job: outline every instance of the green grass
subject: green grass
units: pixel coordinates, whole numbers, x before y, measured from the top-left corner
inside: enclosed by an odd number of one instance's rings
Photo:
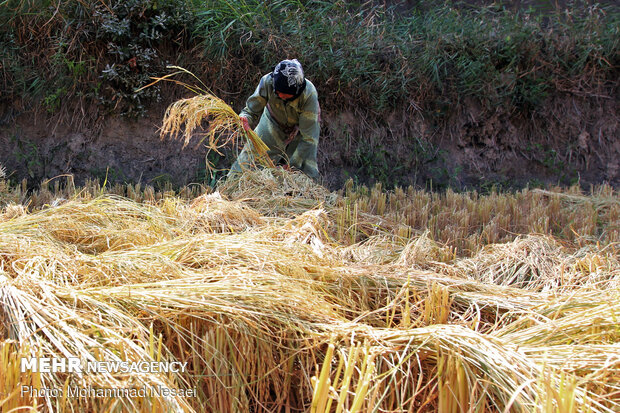
[[[430,112],[442,106],[443,101],[460,102],[467,96],[475,97],[489,106],[508,103],[516,109],[533,108],[560,82],[566,82],[567,89],[585,79],[585,93],[617,75],[619,15],[617,10],[594,7],[543,16],[531,10],[516,14],[500,7],[456,8],[445,5],[434,6],[426,11],[397,12],[382,5],[359,4],[348,2],[297,1],[287,0],[269,3],[241,0],[205,2],[205,10],[198,13],[196,34],[202,37],[205,56],[220,62],[224,71],[232,59],[249,60],[263,71],[284,56],[300,57],[308,74],[334,105],[350,100],[369,103],[372,109],[379,111],[413,103]]]
[[[136,116],[144,114],[147,106],[161,98],[161,90],[156,86],[136,94],[136,89],[149,82],[151,77],[161,74],[177,49],[186,49],[187,32],[194,24],[189,2],[185,0],[148,1],[44,0],[8,0],[0,3],[0,21],[5,22],[0,28],[0,84],[6,92],[6,97],[39,104],[49,113],[55,113],[68,103],[67,98],[81,99],[98,104],[104,111]]]
[[[480,119],[488,119],[498,109],[512,120],[540,119],[543,126],[550,116],[549,99],[564,95],[589,99],[593,108],[614,97],[620,63],[620,9],[609,6],[571,7],[562,12],[526,10],[517,13],[497,5],[484,7],[425,4],[423,9],[398,10],[373,2],[277,0],[269,3],[252,0],[128,0],[7,0],[0,7],[0,69],[0,105],[10,105],[15,115],[36,107],[48,116],[64,116],[65,123],[93,126],[111,113],[139,117],[163,100],[169,102],[181,97],[184,89],[160,83],[143,89],[154,78],[169,74],[168,64],[186,67],[238,113],[262,76],[284,57],[297,57],[318,90],[322,109],[327,116],[348,111],[358,121],[343,125],[353,132],[325,123],[324,136],[348,148],[345,161],[356,178],[391,186],[410,183],[391,167],[396,157],[401,168],[431,171],[423,179],[433,179],[436,185],[465,187],[460,168],[446,168],[441,155],[425,134],[407,136],[406,120],[412,116],[438,131],[454,125],[454,119],[474,106],[479,108]],[[521,149],[530,157],[528,148],[538,144],[544,150],[533,152],[540,166],[564,185],[578,181],[577,168],[569,165],[577,136],[557,136],[557,131],[539,130]],[[407,162],[385,145],[384,130],[413,149]]]
[[[195,65],[188,68],[211,84],[234,93],[239,102],[253,89],[258,78],[284,57],[298,57],[319,89],[324,108],[341,108],[343,104],[368,107],[370,116],[400,107],[420,109],[435,116],[446,115],[442,108],[474,97],[490,108],[500,104],[516,110],[533,110],[552,92],[567,91],[591,96],[617,78],[620,14],[616,8],[578,7],[543,15],[530,9],[516,13],[500,7],[452,7],[448,5],[431,5],[425,10],[396,11],[392,8],[366,2],[280,0],[266,3],[252,0],[221,0],[200,2],[192,0],[126,1],[8,0],[0,8],[0,57],[3,66],[0,81],[9,96],[30,96],[40,100],[51,113],[59,109],[56,94],[92,98],[111,111],[140,115],[151,102],[162,97],[159,88],[134,91],[148,82],[150,76],[164,75],[166,63]]]

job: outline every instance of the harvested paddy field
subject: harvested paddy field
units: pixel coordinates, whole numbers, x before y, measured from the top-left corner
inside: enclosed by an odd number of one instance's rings
[[[620,224],[620,200],[613,188],[601,186],[586,194],[575,188],[559,191],[525,190],[513,193],[433,193],[414,189],[347,188],[332,194],[303,175],[265,169],[222,184],[214,194],[199,188],[163,193],[134,186],[102,189],[94,185],[42,191],[28,195],[0,183],[0,412],[38,410],[46,411],[367,412],[612,412],[620,411]],[[94,362],[179,362],[184,371],[151,372],[35,372],[24,368],[22,359],[79,359],[81,367]]]

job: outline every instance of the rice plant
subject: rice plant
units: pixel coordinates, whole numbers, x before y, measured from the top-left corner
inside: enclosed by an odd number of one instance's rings
[[[188,196],[141,194],[133,187],[134,200],[93,188],[71,188],[73,196],[45,205],[34,203],[14,214],[15,205],[2,206],[0,219],[0,410],[33,409],[52,411],[311,411],[315,412],[412,411],[565,411],[614,412],[620,408],[617,379],[620,374],[619,294],[620,272],[616,241],[605,237],[617,223],[617,194],[606,186],[586,195],[575,190],[553,193],[494,194],[488,198],[472,194],[433,194],[404,190],[388,192],[349,187],[346,194],[330,193],[298,174],[264,168],[220,187],[223,192]],[[186,372],[131,375],[21,372],[18,361],[23,357],[77,357],[85,361],[164,361],[186,363]],[[439,238],[442,222],[428,217],[406,232],[389,217],[393,212],[422,207],[439,216],[445,209],[470,211],[451,215],[454,228],[466,229],[480,245],[473,252],[458,248],[457,240]],[[144,397],[31,397],[18,391],[22,388],[168,388],[186,392],[168,398],[154,393]],[[499,242],[480,234],[477,222],[493,223],[500,214],[522,208],[521,233]],[[551,221],[573,212],[573,229],[590,228],[591,234],[529,234],[545,215]],[[357,214],[343,215],[343,210],[357,203]],[[595,218],[599,221],[595,227],[579,226]]]
[[[239,145],[247,141],[260,164],[274,168],[273,162],[267,154],[268,147],[253,130],[245,130],[237,113],[225,102],[210,92],[204,84],[200,87],[181,82],[175,81],[193,92],[196,96],[176,101],[167,108],[161,130],[162,137],[169,135],[176,139],[179,135],[184,128],[183,139],[186,146],[195,136],[194,132],[202,126],[203,122],[208,122],[206,133],[199,140],[198,144],[208,141],[206,145],[209,150],[217,151],[224,146]],[[196,80],[201,81],[194,75],[181,67],[169,66],[177,71],[161,78],[155,78],[155,81],[139,89],[140,90],[148,88],[163,80],[168,80],[177,74],[184,73],[193,76]],[[207,161],[206,168],[211,170],[211,165]]]

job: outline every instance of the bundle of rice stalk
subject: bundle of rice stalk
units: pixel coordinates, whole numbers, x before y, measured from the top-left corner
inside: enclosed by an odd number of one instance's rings
[[[322,286],[317,281],[288,277],[275,273],[230,269],[224,275],[196,273],[178,279],[122,286],[83,289],[82,294],[93,299],[110,301],[121,305],[127,313],[140,314],[142,319],[149,317],[161,318],[161,322],[172,322],[174,315],[196,317],[202,320],[212,320],[217,316],[224,316],[234,319],[247,321],[248,325],[259,326],[267,331],[292,328],[309,333],[316,330],[318,325],[335,321],[344,321],[334,310],[334,304],[328,302],[320,293]]]
[[[372,235],[366,239],[354,244],[340,247],[335,250],[335,254],[340,258],[346,261],[357,264],[387,264],[392,263],[397,260],[399,255],[403,248],[401,239],[393,235]]]
[[[27,406],[38,407],[38,400],[27,393],[22,394],[21,387],[32,388],[41,388],[40,379],[38,375],[21,372],[20,365],[20,359],[24,357],[29,357],[31,353],[30,349],[26,345],[20,346],[15,340],[0,340],[0,411],[4,412],[13,411],[18,411],[19,408],[27,409]],[[2,328],[2,324],[0,324],[0,337],[4,336]]]
[[[620,294],[616,293],[605,296],[599,294],[591,301],[584,299],[578,294],[574,294],[569,298],[560,299],[553,303],[548,303],[537,308],[533,308],[525,314],[511,314],[516,320],[499,330],[495,334],[520,345],[537,346],[542,346],[572,344],[612,344],[620,342],[620,329],[618,329],[618,321],[620,317]]]
[[[183,134],[184,146],[190,142],[196,129],[200,127],[203,121],[208,121],[207,131],[198,144],[202,143],[208,138],[207,147],[219,153],[219,149],[229,144],[236,144],[244,140],[251,144],[252,149],[255,153],[260,163],[273,168],[274,164],[267,153],[268,147],[253,130],[246,131],[237,113],[224,101],[212,93],[206,88],[193,87],[185,83],[176,81],[175,82],[193,91],[197,95],[193,97],[179,100],[168,107],[165,114],[161,131],[161,136],[170,135],[175,139],[179,136],[181,129],[185,129]],[[167,80],[172,76],[181,73],[191,74],[195,79],[199,79],[190,72],[177,66],[169,66],[179,71],[161,78],[155,78],[155,82],[143,87],[147,87],[162,80]]]
[[[63,285],[76,283],[80,276],[75,260],[76,249],[65,248],[62,244],[44,239],[32,239],[23,235],[3,234],[0,238],[0,269],[4,270],[7,277],[14,279],[27,278],[34,274],[42,281]]]
[[[435,262],[429,265],[429,269],[454,276],[467,276],[485,283],[518,287],[526,290],[562,292],[578,289],[588,286],[594,289],[617,288],[620,282],[620,267],[615,250],[615,244],[609,244],[602,248],[590,245],[575,251],[569,246],[563,245],[551,236],[527,235],[503,244],[493,244],[485,246],[473,257],[456,260],[453,266]]]
[[[74,262],[71,267],[73,272],[79,276],[85,286],[105,285],[109,286],[145,282],[180,279],[200,273],[205,277],[205,281],[222,277],[229,271],[248,270],[271,272],[300,279],[320,279],[333,278],[330,257],[322,257],[324,246],[314,234],[314,229],[309,226],[300,228],[303,232],[289,232],[285,229],[279,230],[288,236],[275,237],[272,226],[256,232],[248,231],[236,233],[211,233],[207,232],[191,234],[155,244],[136,248],[128,251],[109,251],[96,255],[76,255],[71,258]],[[265,237],[265,233],[269,234],[271,238]],[[304,236],[300,240],[297,236]]]
[[[393,236],[397,239],[410,238],[414,229],[408,225],[404,224],[403,219],[396,214],[377,215],[374,213],[365,212],[365,200],[352,200],[347,197],[338,199],[338,203],[330,211],[330,215],[336,224],[331,235],[345,245],[350,245],[366,239],[375,235]]]
[[[617,291],[620,287],[620,257],[617,243],[612,243],[603,247],[592,245],[585,246],[569,256],[566,261],[559,270],[569,274],[573,284],[585,287],[590,287],[594,289]]]
[[[0,215],[0,220],[10,220],[16,218],[25,214],[26,213],[26,209],[23,205],[19,204],[15,204],[11,202],[5,207]]]
[[[483,331],[496,330],[520,319],[521,324],[511,326],[516,331],[531,327],[538,322],[542,323],[549,319],[557,319],[582,311],[592,311],[602,305],[601,310],[617,297],[617,290],[601,291],[591,289],[573,290],[564,293],[540,292],[484,283],[469,279],[450,277],[443,273],[408,269],[391,265],[350,265],[346,267],[332,267],[333,272],[339,274],[339,280],[333,287],[347,290],[349,295],[366,304],[362,306],[351,306],[364,311],[371,310],[369,314],[356,318],[366,322],[368,315],[373,313],[373,319],[383,314],[383,318],[398,303],[392,302],[404,291],[411,291],[410,300],[411,321],[419,318],[427,297],[435,284],[448,292],[453,304],[448,319],[452,323],[476,326]],[[593,325],[601,324],[599,333],[613,328],[613,318],[615,313],[608,314],[612,319],[592,319]]]
[[[189,363],[188,379],[197,389],[202,401],[209,400],[203,411],[251,411],[277,411],[293,394],[305,393],[303,380],[312,364],[310,357],[316,357],[322,342],[321,333],[328,324],[346,321],[334,311],[335,304],[327,301],[320,282],[265,271],[230,267],[225,269],[213,268],[172,280],[106,288],[82,289],[80,293],[96,301],[109,302],[124,310],[127,316],[155,326],[155,331],[164,337],[163,346],[175,355],[175,360]],[[288,401],[292,407],[304,405],[305,397],[299,402]]]
[[[551,197],[557,197],[567,202],[573,203],[574,205],[593,204],[597,209],[613,207],[620,207],[620,199],[613,187],[608,184],[601,185],[603,186],[598,187],[596,193],[593,192],[591,196],[585,196],[580,193],[569,193],[557,192],[539,189],[535,189],[531,192]]]
[[[83,252],[94,254],[109,250],[121,250],[130,249],[138,245],[147,245],[175,236],[174,220],[167,216],[157,207],[145,204],[141,204],[116,196],[103,196],[89,201],[77,199],[65,202],[61,205],[18,217],[12,220],[0,222],[0,234],[21,234],[35,239],[50,238],[64,245],[73,245]]]
[[[390,289],[400,289],[403,285],[407,284],[419,290],[425,290],[433,283],[446,287],[457,303],[465,306],[476,305],[487,311],[503,313],[509,311],[527,310],[547,302],[550,294],[531,291],[510,287],[484,283],[474,280],[448,275],[438,272],[412,269],[397,265],[373,265],[360,268],[350,267],[341,269],[342,273],[357,274],[361,278],[369,278],[375,282],[384,285]]]
[[[319,258],[323,258],[330,240],[327,234],[327,230],[329,223],[327,213],[322,209],[316,209],[307,211],[291,220],[286,220],[282,223],[278,222],[274,222],[261,231],[262,235],[269,239],[283,241],[288,245],[297,244],[305,244],[310,245],[313,251]]]
[[[241,202],[229,201],[223,198],[218,191],[212,194],[206,194],[194,199],[188,208],[183,208],[180,215],[183,223],[183,228],[189,228],[193,232],[238,232],[262,225],[266,222],[260,214],[250,207]]]
[[[310,413],[317,413],[332,412],[331,407],[334,403],[336,413],[346,412],[357,413],[361,409],[367,399],[369,386],[376,376],[374,359],[375,355],[371,351],[367,342],[362,347],[360,342],[350,348],[348,355],[343,351],[336,352],[339,356],[339,362],[335,375],[331,371],[331,364],[333,355],[335,351],[335,344],[330,341],[320,372],[317,365],[315,376],[311,380],[313,388],[313,395]],[[367,404],[365,411],[373,411],[375,399],[374,396]],[[359,376],[355,373],[359,370]]]
[[[599,294],[599,299],[594,299],[590,302],[580,300],[580,296],[577,294],[569,299],[543,309],[535,309],[537,314],[529,313],[492,334],[517,346],[527,357],[539,365],[544,365],[559,371],[573,375],[577,383],[586,387],[593,392],[592,398],[603,406],[607,406],[614,411],[620,409],[619,387],[617,378],[620,377],[620,331],[617,326],[620,315],[620,307],[617,294],[603,297]]]
[[[542,291],[552,289],[562,283],[556,270],[562,256],[561,249],[553,238],[546,236],[529,235],[504,244],[492,244],[486,246],[472,258],[460,260],[450,269],[486,283],[518,287],[525,289]]]
[[[334,261],[332,266],[321,278],[331,299],[343,306],[338,310],[353,321],[381,328],[399,326],[403,328],[439,323],[444,323],[468,325],[477,330],[487,331],[495,326],[499,317],[510,311],[526,310],[549,299],[534,293],[522,294],[520,289],[487,285],[464,279],[453,279],[441,274],[427,271],[403,271],[402,267],[340,263]]]
[[[246,232],[236,234],[203,233],[188,237],[183,237],[142,248],[138,251],[158,254],[166,257],[173,262],[180,264],[187,268],[209,271],[218,269],[224,271],[231,269],[237,269],[272,270],[284,275],[291,275],[310,278],[315,275],[331,270],[331,261],[327,258],[321,258],[317,256],[310,245],[298,243],[292,244],[286,240],[276,240],[263,237],[260,232]]]
[[[590,391],[593,399],[602,405],[607,406],[617,411],[620,407],[620,384],[617,379],[620,375],[620,343],[615,344],[559,345],[531,347],[525,346],[519,348],[528,358],[540,365],[548,367],[551,371],[564,373],[572,376],[577,383]]]
[[[279,168],[275,169],[248,170],[243,173],[220,182],[218,186],[218,191],[232,200],[240,200],[267,216],[293,217],[301,214],[308,210],[324,205],[330,207],[335,204],[338,195],[330,193],[325,187],[318,184],[301,172],[297,171],[292,172]]]
[[[44,236],[40,238],[33,238],[22,235],[7,234],[0,237],[0,268],[4,268],[8,277],[15,279],[36,275],[40,282],[50,282],[56,285],[79,287],[84,288],[105,285],[120,285],[152,280],[156,274],[159,279],[168,279],[178,277],[181,272],[182,266],[172,261],[166,256],[153,252],[137,250],[107,251],[95,255],[80,252],[78,248],[70,244],[64,244]]]
[[[267,241],[259,244],[259,238],[238,235],[204,234],[202,238],[193,237],[126,251],[107,251],[95,256],[76,253],[77,260],[66,257],[67,262],[79,261],[80,276],[71,288],[57,288],[53,293],[42,284],[48,285],[48,280],[58,280],[62,277],[49,275],[45,271],[73,272],[74,268],[44,267],[46,259],[31,257],[29,261],[42,261],[39,266],[26,263],[13,282],[16,287],[33,289],[32,294],[46,296],[46,305],[62,310],[64,305],[79,309],[86,303],[85,313],[97,318],[110,312],[107,307],[117,308],[122,316],[142,324],[164,324],[168,326],[164,350],[178,342],[190,343],[192,347],[184,347],[184,351],[174,351],[180,357],[186,357],[203,339],[208,341],[201,345],[195,373],[201,375],[201,357],[209,360],[208,368],[227,378],[229,372],[216,368],[214,364],[223,363],[221,356],[209,356],[205,352],[213,348],[212,341],[223,339],[195,335],[212,333],[205,325],[229,325],[225,345],[238,345],[240,339],[262,342],[260,350],[247,356],[247,362],[259,367],[238,377],[254,382],[249,376],[261,371],[262,382],[270,381],[273,375],[267,373],[279,367],[279,362],[272,364],[261,363],[256,357],[267,354],[267,350],[285,352],[282,360],[296,360],[286,352],[298,353],[292,346],[289,351],[271,338],[275,329],[301,331],[308,337],[316,330],[316,319],[325,325],[334,319],[333,311],[334,305],[324,300],[321,285],[304,274],[313,266],[307,265],[298,245],[283,248],[284,242]],[[120,335],[137,343],[145,342],[144,336],[135,336],[140,329],[133,325],[119,323],[116,327]],[[89,285],[88,271],[101,275],[101,285]],[[129,284],[131,272],[144,273],[144,278],[138,284],[134,274],[133,284]],[[223,389],[210,381],[213,392],[208,395],[223,394]],[[195,320],[193,330],[183,324],[188,317]],[[245,389],[254,387],[237,381],[242,390],[239,394],[245,394]],[[54,331],[43,339],[52,341],[59,333]],[[155,265],[169,265],[166,271],[160,271]],[[118,340],[110,340],[113,345],[110,351],[115,352]],[[99,330],[86,327],[85,335]],[[117,275],[122,275],[123,282],[118,284]],[[48,248],[62,245],[54,241]],[[235,333],[237,328],[243,333],[241,338]],[[298,269],[291,268],[291,262],[295,262]],[[76,340],[82,340],[85,336],[78,334]],[[277,268],[278,272],[272,273],[270,268]],[[62,334],[56,341],[63,342]],[[180,260],[174,263],[170,257]]]
[[[398,258],[397,263],[401,265],[421,267],[424,268],[433,267],[433,264],[450,263],[456,259],[456,253],[455,249],[447,246],[443,246],[431,239],[428,228],[423,234],[410,240],[403,249]]]

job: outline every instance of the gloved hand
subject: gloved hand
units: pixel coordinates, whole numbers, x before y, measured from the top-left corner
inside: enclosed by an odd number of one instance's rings
[[[242,123],[243,127],[246,131],[251,131],[251,128],[250,128],[248,119],[244,116],[240,116],[240,119]]]

